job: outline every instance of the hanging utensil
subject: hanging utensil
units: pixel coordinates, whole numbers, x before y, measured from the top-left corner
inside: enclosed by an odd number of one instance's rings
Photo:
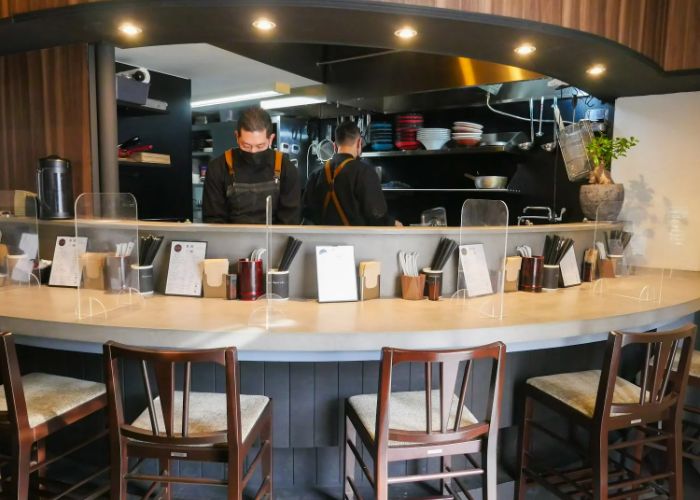
[[[541,145],[542,149],[550,153],[555,151],[557,146],[558,128],[558,124],[556,119],[554,118],[553,123],[552,141]],[[552,109],[557,109],[557,97],[553,97]]]
[[[530,123],[530,142],[519,143],[518,148],[524,151],[528,151],[533,148],[534,142],[534,103],[531,97],[529,101]]]
[[[539,121],[539,126],[538,131],[536,135],[538,137],[542,137],[544,134],[542,130],[543,120],[544,101],[545,99],[543,95],[540,100]]]

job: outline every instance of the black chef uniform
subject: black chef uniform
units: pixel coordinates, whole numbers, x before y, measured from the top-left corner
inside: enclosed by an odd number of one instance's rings
[[[240,149],[232,149],[208,163],[203,195],[203,222],[249,224],[264,224],[266,220],[266,196],[272,196],[272,222],[278,224],[298,224],[300,217],[300,189],[297,169],[290,161],[287,155],[270,149],[263,152],[254,154],[260,163],[252,162],[250,154],[241,154]]]
[[[387,205],[382,192],[378,175],[372,167],[349,154],[337,154],[321,168],[310,175],[304,196],[303,216],[307,220],[317,225],[374,226],[388,225],[393,226],[395,221],[388,213]]]

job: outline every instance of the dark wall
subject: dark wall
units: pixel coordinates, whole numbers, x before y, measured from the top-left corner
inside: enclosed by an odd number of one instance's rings
[[[167,114],[140,114],[124,108],[118,107],[118,134],[120,143],[134,136],[140,136],[142,144],[154,144],[153,152],[169,154],[171,158],[171,166],[120,166],[120,191],[133,193],[137,200],[140,219],[179,220],[192,219],[191,140],[191,111],[190,107],[191,89],[190,80],[150,71],[151,77],[149,97],[168,102]],[[117,72],[130,68],[130,66],[118,63],[116,68]]]

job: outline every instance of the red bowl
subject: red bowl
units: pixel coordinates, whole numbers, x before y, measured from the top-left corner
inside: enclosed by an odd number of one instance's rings
[[[479,144],[480,143],[480,139],[458,139],[460,140],[455,140],[456,143],[460,145],[467,146],[475,146]]]
[[[397,141],[393,144],[399,149],[406,150],[413,150],[418,149],[420,145],[418,142],[412,141]]]

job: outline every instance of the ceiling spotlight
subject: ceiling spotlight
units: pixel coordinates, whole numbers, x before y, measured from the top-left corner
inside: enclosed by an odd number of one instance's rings
[[[276,27],[276,23],[266,18],[258,18],[251,24],[257,29],[263,31],[271,31]]]
[[[529,55],[535,52],[537,48],[533,45],[528,43],[524,43],[516,47],[514,50],[518,55],[525,56]]]
[[[591,66],[585,72],[592,76],[599,76],[606,72],[606,68],[604,65],[600,64],[596,64]]]
[[[119,31],[129,36],[136,36],[142,32],[142,28],[130,22],[125,22],[118,27]]]
[[[395,36],[396,36],[402,39],[410,39],[415,37],[419,33],[415,29],[409,26],[406,26],[399,29],[394,32]]]

